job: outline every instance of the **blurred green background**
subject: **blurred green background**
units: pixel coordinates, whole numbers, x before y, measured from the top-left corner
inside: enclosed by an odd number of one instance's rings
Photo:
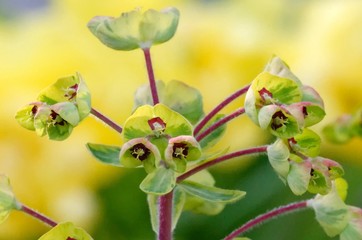
[[[86,28],[86,24],[93,16],[100,15],[116,16],[139,7],[161,9],[171,5],[177,7],[181,13],[179,28],[175,36],[171,41],[152,49],[156,77],[167,82],[173,79],[181,80],[199,89],[204,97],[204,108],[206,112],[232,92],[250,82],[262,69],[273,54],[278,55],[288,63],[295,74],[306,84],[315,87],[325,101],[327,117],[313,129],[319,133],[322,127],[344,112],[352,112],[362,105],[362,1],[356,0],[277,0],[273,1],[265,0],[192,0],[156,1],[136,0],[109,0],[105,1],[87,0],[0,0],[0,97],[1,101],[0,128],[0,172],[9,176],[15,193],[19,200],[60,222],[69,220],[86,229],[98,240],[119,239],[153,239],[145,197],[138,187],[145,174],[142,170],[120,169],[103,165],[92,158],[86,151],[85,143],[89,142],[122,145],[120,136],[94,118],[88,118],[75,129],[71,137],[63,142],[52,142],[20,127],[14,120],[15,111],[35,99],[39,91],[60,77],[70,75],[77,71],[83,75],[92,93],[94,107],[122,124],[132,110],[133,93],[137,87],[147,81],[147,77],[141,51],[117,52],[103,46]],[[184,212],[175,233],[175,239],[219,239],[247,220],[269,209],[311,196],[295,197],[278,178],[269,165],[266,157],[236,159],[217,166],[211,169],[219,187],[233,188],[247,191],[247,198],[226,207],[220,215],[209,217]],[[253,239],[306,239],[313,240],[328,239],[315,220],[312,210],[281,217],[246,234]],[[362,139],[354,139],[343,146],[323,142],[321,155],[341,162],[345,168],[350,187],[347,203],[362,207],[362,190],[360,186],[362,171]],[[271,138],[244,116],[233,121],[218,148],[230,146],[230,151],[270,142]],[[0,240],[35,240],[50,228],[19,212],[12,212],[7,221],[0,226]],[[241,99],[223,111],[227,113],[244,103]]]

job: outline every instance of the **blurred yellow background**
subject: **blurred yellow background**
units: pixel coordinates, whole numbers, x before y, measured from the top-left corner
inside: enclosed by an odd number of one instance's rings
[[[0,0],[0,99],[1,103],[0,126],[0,172],[9,176],[15,193],[19,200],[59,221],[71,220],[91,232],[97,218],[102,217],[94,190],[110,182],[125,171],[98,163],[86,152],[85,143],[89,142],[122,145],[121,136],[93,118],[89,118],[76,128],[70,138],[63,142],[55,142],[37,137],[34,133],[21,128],[14,119],[15,112],[26,104],[36,99],[38,92],[60,77],[80,72],[91,90],[93,107],[122,124],[132,110],[133,94],[136,88],[147,81],[147,77],[141,51],[117,52],[102,45],[86,28],[86,24],[93,16],[102,15],[116,16],[125,11],[129,11],[139,7],[161,9],[171,5],[177,7],[181,13],[178,31],[171,41],[152,49],[156,78],[167,81],[174,79],[181,80],[199,89],[204,97],[204,108],[206,112],[228,95],[247,84],[260,72],[273,54],[277,55],[287,62],[293,71],[304,83],[317,89],[325,101],[327,116],[315,129],[319,132],[321,128],[344,112],[351,112],[362,106],[362,1],[354,0],[335,1],[275,0],[243,1],[233,0],[219,1],[215,0],[133,1],[118,0],[97,1],[93,0],[31,1]],[[49,228],[21,213],[13,212],[5,223],[0,226],[0,240],[36,239]],[[233,149],[261,144],[268,138],[244,116],[232,122],[222,144]],[[362,165],[362,139],[355,139],[341,147],[324,142],[322,155],[339,161]],[[223,111],[227,113],[243,103],[242,98]],[[34,1],[41,4],[37,7],[19,7]]]

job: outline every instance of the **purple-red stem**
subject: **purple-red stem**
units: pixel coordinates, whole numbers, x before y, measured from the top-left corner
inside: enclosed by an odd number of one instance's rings
[[[218,105],[208,114],[198,123],[194,130],[194,136],[196,136],[202,129],[207,123],[213,117],[222,109],[238,97],[242,95],[249,89],[250,85],[248,85],[240,89],[228,97]]]
[[[159,227],[158,240],[171,240],[172,238],[172,215],[173,195],[173,191],[159,197]]]
[[[91,110],[91,114],[92,114],[106,124],[115,130],[119,133],[122,133],[123,130],[122,127],[107,117],[95,109],[93,107]]]
[[[142,49],[144,54],[146,65],[149,81],[152,97],[154,105],[158,104],[159,102],[158,94],[156,85],[154,73],[152,63],[150,51],[150,48],[144,48],[146,49]]]
[[[20,210],[39,220],[44,223],[52,227],[55,227],[57,224],[58,223],[54,221],[48,217],[30,208],[25,205],[21,205],[21,208],[18,210]]]
[[[271,219],[280,215],[283,215],[287,213],[296,211],[307,207],[307,201],[301,201],[303,202],[299,202],[286,205],[272,210],[266,213],[262,214],[251,220],[235,230],[223,239],[226,240],[231,240],[236,237],[243,233],[260,224]]]
[[[267,148],[267,146],[259,146],[261,147],[256,147],[242,150],[227,154],[222,156],[206,162],[184,173],[177,178],[177,182],[180,182],[184,180],[194,174],[200,171],[218,163],[228,160],[232,158],[248,155],[257,153],[261,153],[266,152]]]
[[[244,108],[240,108],[238,109],[232,113],[222,118],[213,124],[208,128],[204,131],[200,133],[200,134],[196,136],[196,140],[199,142],[208,135],[210,134],[219,127],[237,117],[245,112],[245,110]]]

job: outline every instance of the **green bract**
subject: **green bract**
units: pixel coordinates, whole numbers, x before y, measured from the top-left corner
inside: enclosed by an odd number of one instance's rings
[[[5,176],[4,175],[0,175],[0,223],[4,222],[12,209],[19,209],[19,205],[17,201],[16,200],[11,188],[9,179]]]
[[[340,240],[353,240],[362,239],[362,209],[355,207],[349,206],[349,212],[350,218],[348,224],[341,234],[340,235]]]
[[[122,13],[120,17],[116,18],[104,16],[97,16],[90,20],[88,27],[93,34],[105,45],[116,50],[131,50],[139,48],[145,49],[149,48],[153,45],[165,42],[172,38],[176,31],[178,25],[179,15],[179,11],[175,8],[170,7],[161,11],[158,11],[151,9],[143,13],[138,10]]]
[[[71,239],[82,240],[91,240],[93,239],[86,231],[79,227],[76,227],[73,223],[69,222],[63,222],[65,223],[60,223],[58,224],[49,231],[39,238],[38,240],[65,240],[71,238]]]
[[[38,97],[39,102],[34,102],[24,107],[17,112],[15,117],[19,124],[25,128],[36,132],[40,136],[48,135],[48,138],[52,140],[63,140],[69,137],[74,127],[90,113],[91,109],[91,102],[89,90],[78,73],[76,75],[59,79],[57,82],[43,90]]]
[[[315,157],[319,155],[320,149],[321,138],[313,131],[309,129],[305,128],[304,128],[302,133],[300,134],[295,135],[289,142],[290,147],[291,147],[294,152],[298,152],[311,157]]]
[[[70,76],[58,79],[53,85],[51,85],[45,89],[39,94],[38,99],[39,101],[52,105],[57,103],[66,102],[74,103],[74,104],[79,115],[79,121],[83,120],[84,118],[88,116],[91,110],[91,96],[88,88],[79,73]]]
[[[249,89],[246,94],[245,103],[245,111],[248,116],[259,126],[258,115],[259,111],[261,107],[272,104],[289,104],[300,101],[302,97],[301,91],[298,85],[295,81],[285,78],[278,77],[267,72],[263,72],[256,77],[253,81]]]
[[[317,220],[323,228],[327,235],[331,237],[335,236],[341,233],[346,227],[349,221],[350,216],[349,215],[348,207],[343,201],[338,194],[334,186],[332,189],[327,195],[318,195],[313,199],[308,201],[308,205],[314,209],[316,216]]]
[[[269,161],[274,170],[278,173],[278,175],[284,179],[287,177],[289,170],[289,163],[288,159],[290,155],[289,149],[288,148],[283,142],[280,138],[277,141],[267,147],[267,153]]]
[[[120,162],[122,166],[127,167],[137,167],[143,165],[146,171],[146,172],[150,173],[154,171],[156,167],[159,163],[161,159],[160,153],[157,147],[150,142],[145,138],[135,138],[125,143],[122,147],[119,156]]]
[[[299,85],[301,86],[302,84],[300,80],[293,74],[289,68],[289,67],[280,57],[276,56],[274,56],[268,63],[265,68],[264,71],[268,72],[273,75],[278,76],[282,78],[290,79],[294,81]]]
[[[134,138],[150,136],[158,137],[163,136],[169,136],[174,137],[182,135],[192,135],[192,126],[189,121],[180,114],[172,110],[168,107],[162,104],[158,104],[154,106],[145,105],[138,108],[136,110],[126,121],[124,125],[124,129],[123,134],[125,141],[127,141]]]
[[[201,156],[201,149],[199,144],[194,137],[190,136],[180,136],[173,138],[169,139],[168,145],[165,151],[165,160],[171,167],[175,169],[175,171],[182,172],[186,170],[187,161],[191,161],[198,160]]]
[[[173,110],[181,114],[193,124],[194,124],[204,115],[203,108],[202,94],[196,89],[180,81],[172,80],[166,84],[162,81],[156,81],[157,89],[160,102],[164,104]],[[153,105],[153,102],[149,85],[148,84],[140,86],[135,93],[134,102],[134,109],[146,104]]]

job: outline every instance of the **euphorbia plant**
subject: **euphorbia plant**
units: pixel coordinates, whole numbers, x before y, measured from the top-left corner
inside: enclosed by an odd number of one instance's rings
[[[147,195],[152,228],[160,240],[170,240],[182,212],[186,210],[211,215],[220,213],[225,205],[239,200],[245,196],[245,191],[218,188],[207,168],[234,158],[254,154],[266,155],[271,166],[279,177],[291,190],[295,195],[301,195],[307,192],[317,195],[314,198],[283,206],[256,217],[226,236],[225,239],[233,239],[259,224],[276,216],[301,209],[310,208],[316,212],[316,218],[328,236],[340,235],[343,240],[362,239],[362,210],[355,207],[347,206],[344,202],[346,183],[343,178],[344,170],[340,164],[332,160],[319,156],[321,139],[310,127],[320,122],[325,115],[323,99],[313,88],[302,83],[279,57],[274,56],[259,75],[248,85],[241,88],[228,97],[207,114],[204,113],[201,93],[196,89],[176,80],[168,82],[156,81],[153,70],[150,48],[170,40],[175,34],[179,19],[179,11],[173,7],[161,11],[149,10],[143,13],[138,10],[127,12],[116,18],[99,16],[92,19],[88,25],[91,32],[104,44],[112,49],[124,51],[141,49],[144,54],[149,82],[135,91],[134,110],[121,127],[92,107],[90,92],[80,74],[62,78],[41,92],[36,100],[18,111],[16,118],[20,125],[52,140],[64,140],[69,137],[73,129],[89,114],[93,115],[122,135],[123,146],[113,146],[96,143],[87,143],[87,148],[94,157],[103,163],[126,168],[143,168],[146,175],[138,187]],[[221,139],[228,122],[246,113],[252,122],[275,137],[274,143],[267,145],[238,150],[233,152],[213,150],[213,146]],[[69,222],[58,223],[22,204],[14,197],[7,178],[2,176],[0,184],[0,221],[3,221],[12,209],[23,211],[50,225],[52,229],[38,239],[93,239],[84,230]],[[228,115],[220,113],[223,108],[245,93],[245,105]]]

